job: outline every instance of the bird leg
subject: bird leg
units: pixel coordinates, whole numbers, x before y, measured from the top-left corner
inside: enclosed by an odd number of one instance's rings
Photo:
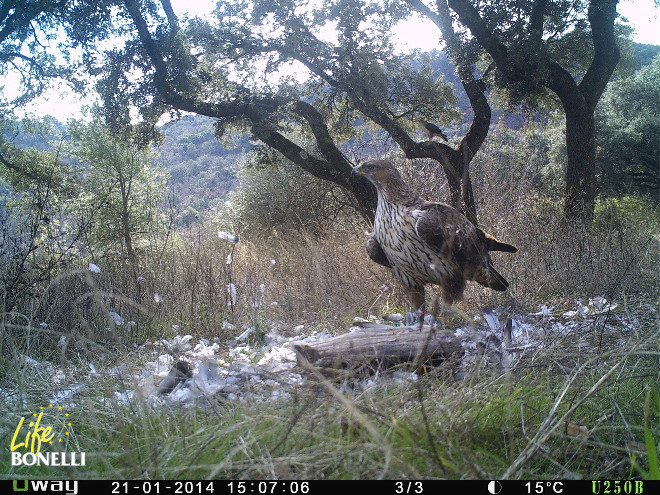
[[[426,309],[425,298],[425,293],[424,286],[420,288],[406,288],[406,292],[414,310],[413,315],[419,314],[420,332],[424,323],[424,319],[427,313]]]
[[[420,312],[425,313],[425,291],[423,287],[421,288],[406,288],[406,292],[414,310],[417,311],[419,310]]]

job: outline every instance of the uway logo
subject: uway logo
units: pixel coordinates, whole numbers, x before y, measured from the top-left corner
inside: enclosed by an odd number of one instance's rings
[[[29,466],[36,465],[59,466],[85,466],[85,453],[56,451],[41,453],[42,444],[53,445],[56,434],[51,426],[40,426],[44,415],[44,408],[40,407],[41,411],[33,414],[34,420],[29,423],[28,430],[24,438],[22,430],[24,426],[25,417],[20,418],[10,445],[12,466],[19,466],[24,465]],[[60,435],[57,439],[58,444],[62,444],[63,440],[68,438],[71,428],[71,424],[67,419],[70,414],[62,412],[62,407],[55,408],[51,403],[47,410],[51,413],[64,413],[64,419],[63,424],[60,430]]]
[[[78,481],[31,481],[23,480],[22,482],[18,480],[13,480],[13,492],[26,492],[30,490],[34,492],[63,493],[67,495],[76,495],[78,492]]]

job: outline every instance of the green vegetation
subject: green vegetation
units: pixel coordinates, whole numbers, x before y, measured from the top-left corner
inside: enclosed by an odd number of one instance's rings
[[[408,303],[394,279],[365,258],[362,233],[331,229],[319,238],[307,231],[285,230],[276,234],[246,231],[235,247],[217,238],[215,227],[175,235],[164,251],[141,251],[134,264],[99,262],[102,273],[66,270],[33,296],[31,309],[3,313],[3,390],[20,390],[20,396],[3,396],[7,413],[1,442],[7,445],[18,420],[62,388],[44,371],[31,367],[22,355],[48,360],[68,374],[64,383],[87,383],[72,405],[76,451],[87,452],[87,467],[67,470],[24,468],[9,471],[9,477],[35,476],[88,478],[289,478],[293,479],[436,478],[653,478],[653,461],[649,445],[657,445],[660,433],[654,395],[646,396],[658,381],[657,267],[660,254],[657,241],[658,217],[649,201],[628,197],[599,202],[593,231],[565,236],[560,214],[562,202],[540,197],[542,189],[530,187],[538,177],[524,173],[525,153],[515,163],[509,153],[480,162],[479,171],[497,178],[495,171],[520,167],[518,183],[529,193],[522,195],[505,187],[506,178],[479,187],[485,200],[479,207],[481,216],[520,245],[519,257],[498,261],[512,278],[512,290],[500,297],[472,285],[451,324],[463,326],[460,314],[475,315],[485,305],[505,305],[515,312],[547,304],[562,306],[567,299],[601,293],[621,304],[612,318],[559,338],[551,335],[537,348],[527,350],[510,373],[501,375],[487,366],[456,370],[450,363],[428,371],[415,382],[387,382],[369,390],[337,393],[338,384],[310,377],[305,385],[280,385],[290,395],[271,402],[243,403],[218,395],[188,407],[160,407],[157,414],[138,397],[127,403],[117,397],[115,390],[133,391],[130,381],[86,376],[88,361],[107,369],[124,362],[135,368],[147,358],[131,348],[178,332],[224,339],[236,337],[236,330],[223,329],[223,321],[291,331],[296,325],[342,333],[353,315],[377,314]],[[107,315],[111,309],[138,323],[131,328],[114,325]],[[230,280],[240,288],[237,304],[229,308],[226,285]],[[399,162],[405,174],[413,175],[420,164]],[[9,452],[4,450],[0,462],[7,463]],[[64,334],[67,346],[56,345]],[[457,382],[456,371],[467,376]],[[260,300],[258,313],[251,305]],[[232,266],[225,262],[232,251]],[[495,131],[493,146],[500,142]]]
[[[604,96],[597,121],[599,139],[598,164],[600,170],[599,189],[606,194],[622,195],[634,191],[644,191],[656,204],[660,203],[660,167],[658,159],[660,152],[660,141],[658,137],[660,130],[660,103],[657,89],[660,85],[660,55],[656,55],[653,60],[630,77],[610,87]]]

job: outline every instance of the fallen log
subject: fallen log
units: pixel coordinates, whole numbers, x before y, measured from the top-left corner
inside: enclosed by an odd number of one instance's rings
[[[449,330],[433,329],[425,325],[421,331],[419,326],[403,326],[397,327],[378,324],[370,324],[345,334],[312,344],[299,344],[293,346],[297,356],[298,365],[304,368],[311,366],[322,371],[343,370],[351,372],[367,370],[373,372],[386,369],[404,363],[410,363],[415,371],[420,365],[435,366],[450,358],[459,358],[464,352],[459,339]]]

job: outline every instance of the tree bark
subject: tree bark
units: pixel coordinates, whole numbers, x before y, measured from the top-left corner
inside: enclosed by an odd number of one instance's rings
[[[567,158],[566,181],[564,211],[567,219],[580,219],[586,224],[590,224],[593,218],[595,203],[595,130],[594,111],[578,107],[565,107],[566,117],[566,134]]]
[[[275,149],[302,169],[318,178],[336,183],[350,193],[357,200],[356,208],[367,220],[373,223],[377,204],[377,196],[375,188],[366,180],[351,180],[350,174],[352,166],[335,146],[332,141],[325,143],[325,148],[319,145],[320,149],[331,156],[324,159],[317,158],[311,155],[301,147],[274,130],[269,125],[257,122],[252,125],[252,133],[260,140],[270,147]],[[312,130],[317,140],[324,141],[325,137],[323,132],[317,128]],[[329,148],[334,148],[335,151],[330,152]]]
[[[351,180],[350,173],[351,165],[345,158],[332,139],[321,115],[310,105],[304,102],[279,101],[276,97],[254,98],[250,97],[238,98],[234,101],[210,103],[179,93],[171,81],[168,65],[141,12],[137,0],[123,0],[127,10],[132,18],[143,46],[150,59],[154,69],[153,82],[160,96],[167,104],[179,109],[221,119],[230,119],[242,116],[252,122],[252,131],[256,137],[294,162],[298,166],[317,177],[335,182],[349,192],[356,200],[359,211],[368,219],[373,221],[377,200],[375,190],[366,180]],[[330,85],[345,92],[358,110],[390,134],[408,158],[430,158],[439,162],[446,175],[450,191],[450,204],[460,210],[476,225],[477,220],[476,209],[469,172],[469,163],[487,135],[490,118],[490,109],[483,94],[484,88],[472,78],[463,82],[475,112],[475,119],[468,133],[456,149],[444,144],[430,141],[418,143],[413,140],[396,120],[373,102],[382,96],[373,94],[363,87],[353,87],[345,81],[336,80],[323,63],[315,59],[315,54],[325,46],[308,31],[300,31],[308,45],[319,48],[312,54],[304,54],[285,45],[260,47],[263,51],[274,51],[301,62]],[[306,121],[316,140],[322,159],[312,155],[277,131],[267,118],[282,111],[285,107],[291,109]],[[171,10],[166,8],[170,25],[174,30],[178,24]],[[472,72],[470,68],[460,73]],[[168,1],[162,0],[167,7]]]
[[[255,98],[251,97],[239,97],[233,101],[209,103],[179,94],[169,83],[168,67],[156,42],[149,31],[147,24],[140,11],[139,4],[134,0],[124,0],[125,5],[136,27],[138,35],[154,67],[154,85],[164,101],[175,108],[219,119],[243,117],[252,122],[252,131],[255,136],[267,145],[278,151],[304,170],[319,178],[332,181],[345,189],[355,198],[357,210],[368,220],[373,222],[377,199],[375,188],[365,180],[351,180],[350,173],[352,167],[334,143],[319,113],[310,105],[302,101],[293,102],[294,111],[304,118],[309,124],[324,159],[317,158],[280,133],[267,123],[267,118],[280,110],[282,106],[291,103],[274,97]],[[174,14],[170,10],[169,21],[171,25],[178,26]]]
[[[439,28],[447,47],[447,52],[455,67],[463,88],[467,95],[473,111],[473,120],[469,129],[456,150],[452,150],[445,153],[445,158],[448,162],[448,166],[443,165],[450,189],[450,204],[461,211],[474,225],[478,226],[476,205],[469,170],[469,166],[473,158],[481,147],[488,134],[492,115],[491,109],[485,96],[486,87],[483,81],[476,78],[473,71],[474,61],[470,59],[460,41],[453,28],[449,8],[446,0],[435,0],[437,12],[432,10],[420,0],[406,0],[417,12],[434,22]]]

